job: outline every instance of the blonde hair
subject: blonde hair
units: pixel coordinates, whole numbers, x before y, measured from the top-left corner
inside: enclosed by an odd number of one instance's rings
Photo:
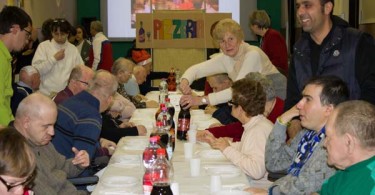
[[[213,31],[213,36],[214,40],[218,41],[223,39],[224,35],[228,32],[232,34],[239,40],[244,40],[244,34],[242,29],[240,25],[235,21],[231,19],[227,18],[228,19],[223,19],[218,22]]]
[[[0,130],[0,174],[5,175],[22,178],[23,177],[31,176],[34,171],[36,166],[35,157],[33,152],[30,148],[25,138],[15,129],[10,127],[5,128]]]

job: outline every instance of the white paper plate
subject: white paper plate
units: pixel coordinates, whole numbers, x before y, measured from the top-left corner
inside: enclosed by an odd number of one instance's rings
[[[138,181],[137,178],[133,177],[125,176],[113,176],[111,177],[103,178],[102,182],[104,186],[109,187],[132,187],[136,185],[137,185]]]
[[[231,165],[226,166],[222,166],[218,165],[220,166],[211,166],[205,167],[206,171],[208,175],[219,175],[224,178],[230,178],[239,176],[241,174],[241,170],[236,167]]]
[[[123,155],[119,156],[114,156],[112,157],[113,161],[113,163],[122,163],[133,164],[138,163],[136,164],[140,163],[140,156],[138,155]]]
[[[220,150],[201,150],[203,151],[199,151],[198,154],[201,158],[210,159],[221,160],[225,160],[226,158],[222,153]]]
[[[251,193],[243,191],[237,190],[223,190],[219,192],[215,192],[215,195],[250,195]]]

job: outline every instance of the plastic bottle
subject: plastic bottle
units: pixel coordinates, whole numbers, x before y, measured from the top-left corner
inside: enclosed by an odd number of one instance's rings
[[[170,181],[173,174],[172,171],[171,166],[169,162],[165,157],[165,153],[166,154],[164,149],[161,148],[157,150],[157,158],[153,164],[152,163],[151,174],[151,178],[153,186],[152,188],[151,195],[173,195],[173,194],[170,187]]]
[[[174,119],[175,110],[174,106],[170,103],[170,99],[168,98],[166,98],[165,102],[166,104],[167,109],[168,107],[168,113],[169,113],[171,117],[171,121],[172,125],[169,131],[169,144],[171,144],[172,148],[172,152],[174,151],[175,147],[175,127],[176,129]]]
[[[159,108],[156,112],[155,115],[155,119],[157,122],[157,118],[162,111],[162,108],[166,106],[165,105],[164,103],[160,103]]]
[[[188,109],[184,109],[182,105],[180,105],[180,109],[181,107],[178,117],[178,121],[177,134],[177,138],[180,140],[187,140],[186,136],[187,132],[190,128],[190,118],[191,120],[190,110]]]
[[[152,188],[151,173],[151,169],[152,165],[156,159],[157,157],[157,150],[159,147],[157,144],[157,138],[156,136],[154,137],[150,137],[150,143],[148,147],[147,146],[143,153],[143,163],[145,167],[145,172],[143,178],[143,190],[145,195],[149,195],[151,192]]]
[[[167,98],[168,96],[168,85],[166,79],[162,79],[159,85],[159,103],[164,103],[166,97]]]
[[[167,77],[168,89],[170,91],[176,91],[176,87],[177,85],[176,81],[176,77],[175,73],[174,68],[171,68],[168,78]]]

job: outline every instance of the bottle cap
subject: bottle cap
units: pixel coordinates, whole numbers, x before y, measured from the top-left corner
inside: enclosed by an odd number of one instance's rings
[[[156,124],[157,127],[161,127],[163,125],[162,121],[157,121]]]
[[[157,136],[153,136],[151,137],[150,138],[150,142],[157,142]]]

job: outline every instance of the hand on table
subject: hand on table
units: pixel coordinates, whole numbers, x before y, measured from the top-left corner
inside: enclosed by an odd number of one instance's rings
[[[116,148],[117,147],[116,143],[115,143],[112,141],[108,140],[104,138],[100,138],[100,141],[101,147],[107,148],[110,154],[111,155],[112,155]]]
[[[122,128],[134,127],[136,125],[132,122],[124,122],[120,124],[119,127]]]
[[[159,107],[159,103],[153,100],[148,100],[150,101],[146,101],[146,107],[149,108],[158,108]]]
[[[218,150],[222,151],[229,146],[230,146],[230,145],[227,139],[223,138],[219,138],[214,140],[213,140],[209,142],[209,143],[213,149],[220,149]]]
[[[267,195],[268,193],[268,191],[264,189],[251,187],[249,188],[247,188],[243,191],[249,192],[253,195]]]
[[[72,161],[72,162],[74,165],[78,165],[81,168],[85,168],[89,166],[90,164],[89,156],[87,152],[84,150],[80,150],[80,152],[77,148],[73,147],[72,148],[73,153],[74,151],[75,156]]]
[[[138,135],[141,136],[145,136],[147,134],[147,130],[145,126],[141,125],[137,125]]]

